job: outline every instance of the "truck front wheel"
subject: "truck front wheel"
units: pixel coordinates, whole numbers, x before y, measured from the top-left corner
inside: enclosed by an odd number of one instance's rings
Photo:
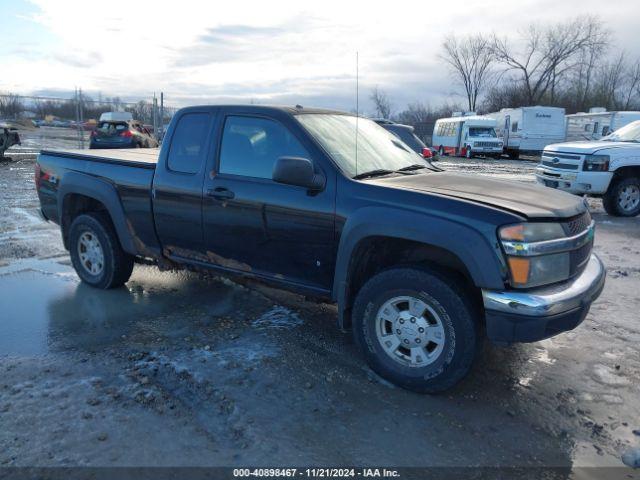
[[[115,231],[107,215],[99,212],[79,215],[75,218],[70,228],[69,237],[69,244],[70,254],[73,266],[81,280],[94,287],[102,289],[115,288],[121,286],[130,278],[133,268],[133,257],[122,250]]]
[[[628,217],[637,216],[640,212],[640,178],[636,177],[628,177],[618,180],[614,180],[603,197],[603,206],[606,212],[611,215]]]
[[[363,286],[357,296],[353,310],[353,331],[355,340],[371,368],[378,374],[401,387],[421,393],[433,393],[449,389],[461,380],[469,371],[479,348],[478,315],[466,294],[458,288],[455,282],[435,272],[414,268],[394,268],[375,275]]]

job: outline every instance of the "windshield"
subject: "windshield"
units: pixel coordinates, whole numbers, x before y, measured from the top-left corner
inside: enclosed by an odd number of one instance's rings
[[[496,133],[493,127],[469,127],[469,137],[496,137]]]
[[[303,126],[322,146],[343,171],[350,176],[377,170],[390,170],[394,171],[417,164],[429,167],[429,163],[424,158],[413,151],[397,137],[374,122],[363,118],[358,118],[357,145],[357,170],[356,166],[356,116],[332,114],[300,114],[295,116]]]
[[[611,134],[603,138],[602,140],[607,141],[635,142],[640,142],[640,121],[636,121],[629,124],[617,130]]]

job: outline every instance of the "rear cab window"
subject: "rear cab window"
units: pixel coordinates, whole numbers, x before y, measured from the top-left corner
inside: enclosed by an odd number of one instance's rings
[[[168,169],[175,172],[193,174],[198,173],[206,158],[208,142],[210,135],[210,114],[206,113],[195,112],[182,115],[177,124],[173,135],[168,155],[167,165]]]

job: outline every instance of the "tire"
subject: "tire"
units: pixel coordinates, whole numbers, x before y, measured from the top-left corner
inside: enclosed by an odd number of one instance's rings
[[[519,150],[508,150],[508,157],[513,160],[515,160],[519,159]]]
[[[608,214],[613,216],[628,217],[637,216],[640,212],[640,177],[629,177],[616,180],[615,178],[603,197],[603,207]]]
[[[370,367],[381,376],[399,386],[420,393],[434,393],[446,390],[457,384],[470,370],[480,346],[479,317],[477,310],[472,307],[469,297],[456,286],[456,282],[436,272],[408,267],[398,267],[379,273],[366,282],[357,295],[353,309],[353,332],[355,341]],[[413,317],[403,306],[404,297],[424,303],[425,309],[418,305],[413,313],[423,311]],[[384,314],[390,304],[396,306],[400,313],[391,309],[391,315]],[[432,333],[417,333],[421,325]],[[416,351],[415,362],[407,357]],[[420,334],[424,338],[417,344]],[[404,344],[410,341],[409,348]],[[415,339],[408,339],[415,335]]]
[[[97,212],[80,215],[74,219],[69,231],[69,247],[72,263],[76,272],[82,281],[93,287],[103,289],[109,289],[122,286],[130,277],[133,269],[134,261],[133,257],[122,250],[116,233],[109,217],[105,214]]]

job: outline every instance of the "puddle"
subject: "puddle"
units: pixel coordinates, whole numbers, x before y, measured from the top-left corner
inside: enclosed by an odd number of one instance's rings
[[[244,316],[255,319],[254,312],[248,310],[247,295],[256,295],[234,284],[207,279],[188,272],[160,272],[154,267],[136,266],[131,280],[126,287],[106,291],[94,289],[80,282],[69,264],[68,258],[57,257],[49,259],[27,259],[0,266],[0,355],[36,355],[65,350],[93,350],[122,340],[143,343],[159,340],[193,338],[204,337],[203,328],[214,328],[222,315],[239,315],[237,322]],[[252,310],[269,312],[264,318],[265,326],[295,324],[300,320],[296,315],[276,309],[269,311],[270,302],[257,295],[249,301]]]

